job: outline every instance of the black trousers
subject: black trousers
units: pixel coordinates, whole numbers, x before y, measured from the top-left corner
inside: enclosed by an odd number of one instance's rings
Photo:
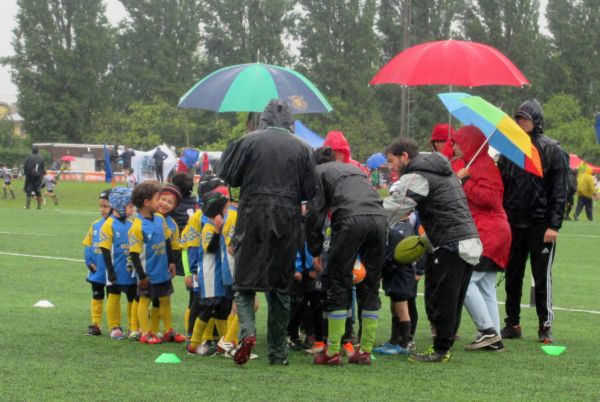
[[[157,180],[162,183],[164,181],[163,172],[163,164],[162,162],[160,163],[155,164],[155,172]]]
[[[544,223],[527,228],[515,228],[511,226],[512,238],[509,261],[505,270],[506,310],[506,316],[505,321],[507,325],[520,325],[520,306],[525,268],[528,257],[530,259],[535,286],[535,293],[536,309],[540,326],[550,326],[553,319],[552,304],[552,266],[556,247],[555,243],[544,243],[543,239],[547,227]]]
[[[425,278],[425,293],[427,314],[436,331],[436,335],[434,339],[434,350],[439,353],[445,353],[451,348],[454,342],[454,338],[460,324],[463,305],[472,272],[472,266],[460,258],[459,254],[443,248],[438,248],[434,253],[432,261],[428,268]]]
[[[346,310],[350,309],[352,301],[352,271],[356,258],[360,254],[362,262],[365,266],[367,274],[361,284],[362,298],[361,308],[368,311],[379,311],[381,304],[379,293],[382,267],[385,255],[387,224],[385,216],[373,215],[348,217],[332,223],[332,234],[331,247],[328,254],[328,271],[329,285],[327,291],[327,300],[326,307],[327,311]]]
[[[579,195],[577,202],[574,218],[575,217],[576,220],[583,208],[584,209],[585,207],[585,212],[588,220],[591,221],[593,220],[593,199],[588,197],[580,196]]]

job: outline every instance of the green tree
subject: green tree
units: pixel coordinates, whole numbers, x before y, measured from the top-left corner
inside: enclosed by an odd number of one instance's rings
[[[597,142],[594,127],[594,119],[585,117],[580,103],[578,99],[572,95],[562,94],[556,94],[544,105],[545,117],[546,134],[560,142],[562,147],[569,153],[574,153],[586,160],[595,164],[600,164],[600,146]]]
[[[199,60],[200,33],[199,22],[202,11],[201,0],[121,0],[128,16],[119,28],[118,44],[113,56],[112,74],[114,89],[114,104],[123,109],[132,102],[148,102],[157,98],[165,100],[175,106],[179,99],[191,86],[199,74],[200,65]]]
[[[210,71],[216,68],[238,64],[249,63],[257,61],[272,64],[288,65],[291,59],[289,53],[283,41],[293,23],[293,9],[295,2],[291,0],[205,0],[203,4],[204,11],[202,15],[203,31],[203,42],[206,52],[206,60]]]
[[[19,91],[18,102],[20,113],[24,119],[24,128],[34,141],[69,141],[78,142],[93,126],[93,111],[104,108],[106,97],[104,81],[110,59],[110,51],[112,47],[112,33],[104,14],[104,7],[101,0],[56,0],[50,1],[18,0],[17,26],[13,32],[13,44],[15,55],[5,59],[4,63],[12,66],[12,77]]]

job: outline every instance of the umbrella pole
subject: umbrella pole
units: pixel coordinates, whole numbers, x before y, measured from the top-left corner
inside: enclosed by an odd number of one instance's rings
[[[466,166],[466,168],[469,168],[475,159],[479,154],[485,146],[489,141],[493,135],[498,131],[496,130],[488,137],[487,137],[483,144],[482,144],[469,162]]]
[[[451,137],[451,126],[452,116],[449,110],[448,112],[448,139],[452,138]],[[452,85],[449,85],[449,92],[452,92]]]

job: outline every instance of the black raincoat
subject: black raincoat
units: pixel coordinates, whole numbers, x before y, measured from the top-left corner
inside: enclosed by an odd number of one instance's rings
[[[218,175],[232,187],[240,187],[240,199],[234,244],[236,262],[235,285],[236,290],[265,291],[287,291],[293,280],[294,268],[301,217],[300,203],[313,197],[315,190],[315,165],[312,149],[289,131],[293,121],[288,105],[282,101],[271,101],[262,114],[259,129],[245,136],[231,145],[222,156]]]

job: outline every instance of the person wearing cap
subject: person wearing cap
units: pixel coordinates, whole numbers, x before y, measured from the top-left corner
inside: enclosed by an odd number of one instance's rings
[[[508,262],[505,273],[506,311],[505,326],[502,330],[502,338],[521,338],[520,307],[526,262],[530,259],[535,288],[535,300],[538,319],[538,339],[545,344],[553,342],[551,327],[554,316],[552,309],[552,270],[558,233],[562,225],[564,211],[566,202],[568,158],[561,148],[558,142],[544,135],[544,118],[541,104],[536,99],[529,99],[522,103],[517,110],[515,118],[520,127],[528,134],[541,159],[543,178],[527,172],[502,155],[498,162],[504,186],[503,206],[507,214],[512,234],[512,242]]]
[[[482,245],[468,206],[467,200],[460,181],[454,173],[447,158],[437,152],[426,154],[420,154],[416,145],[411,139],[402,138],[388,146],[386,153],[390,168],[399,172],[401,176],[395,187],[399,193],[398,197],[405,197],[408,204],[412,204],[417,211],[423,227],[433,248],[432,263],[428,265],[425,277],[425,299],[428,317],[436,331],[432,350],[410,356],[410,361],[436,363],[449,361],[451,357],[450,351],[460,324],[464,300],[473,268],[479,261],[482,251]]]
[[[121,292],[125,293],[127,297],[127,313],[129,328],[129,335],[136,339],[139,328],[133,310],[133,304],[136,297],[137,288],[135,279],[127,267],[127,260],[129,255],[128,232],[132,224],[128,219],[134,212],[133,204],[131,204],[132,189],[121,187],[116,187],[109,193],[109,204],[111,208],[111,213],[100,229],[100,241],[99,245],[106,269],[106,289],[108,294],[107,307],[107,319],[109,326],[111,339],[120,340],[125,339],[129,336],[124,334],[121,325]]]
[[[434,125],[431,136],[430,141],[431,148],[433,152],[438,152],[445,156],[449,160],[454,171],[457,171],[465,167],[464,160],[455,154],[453,147],[454,139],[456,133],[453,127],[446,123]]]
[[[300,225],[300,203],[313,197],[315,189],[315,164],[310,146],[292,134],[294,122],[289,105],[284,100],[271,100],[262,113],[258,130],[248,134],[235,142],[223,153],[218,175],[231,187],[240,187],[240,200],[235,238],[233,242],[236,264],[234,287],[242,340],[234,359],[237,364],[246,363],[256,342],[256,330],[254,310],[255,292],[264,292],[269,305],[267,329],[268,358],[271,364],[288,365],[286,331],[289,320],[290,304],[289,289],[293,281],[295,256]]]
[[[106,189],[99,194],[99,208],[101,217],[95,220],[91,225],[82,243],[84,247],[84,256],[85,264],[89,271],[86,279],[91,285],[92,290],[91,311],[91,323],[86,331],[86,335],[91,336],[98,336],[102,334],[101,329],[103,306],[104,296],[105,298],[106,274],[103,256],[99,247],[100,241],[100,229],[111,213],[111,209],[109,203],[109,195],[112,189]]]
[[[37,147],[32,147],[32,154],[27,157],[24,163],[24,168],[23,168],[25,176],[24,191],[26,194],[26,202],[25,209],[29,209],[31,204],[31,197],[35,195],[37,203],[37,209],[41,209],[42,202],[41,191],[41,187],[45,169],[45,163],[44,158],[40,155]]]

